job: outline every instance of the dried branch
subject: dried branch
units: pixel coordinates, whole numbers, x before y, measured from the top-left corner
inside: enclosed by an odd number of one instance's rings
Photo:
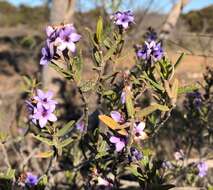
[[[184,6],[186,6],[189,2],[191,0],[179,0],[173,7],[170,12],[161,30],[160,37],[163,41],[163,39],[167,39],[171,33],[175,26],[177,22],[182,10],[183,10]]]

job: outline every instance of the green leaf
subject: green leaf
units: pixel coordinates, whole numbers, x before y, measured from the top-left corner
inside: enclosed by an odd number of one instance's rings
[[[7,173],[0,173],[0,179],[6,179],[10,180],[14,178],[15,176],[15,169],[8,168],[6,172]]]
[[[98,66],[100,66],[101,62],[101,57],[99,52],[97,51],[92,55],[94,55],[95,61],[96,61]]]
[[[42,186],[43,186],[47,185],[48,181],[48,179],[47,175],[43,175],[40,179],[39,181],[39,185]]]
[[[104,91],[103,96],[109,96],[114,94],[116,93],[112,90],[106,90],[108,91]]]
[[[190,93],[194,91],[199,89],[199,86],[197,85],[189,85],[191,86],[179,87],[178,90],[178,94],[181,94]]]
[[[32,81],[29,77],[25,76],[22,77],[24,82],[25,82],[28,87],[31,86],[32,82]]]
[[[175,69],[181,62],[185,54],[186,53],[181,53],[180,57],[179,57],[174,66]]]
[[[132,95],[129,89],[127,88],[125,89],[126,95],[126,106],[128,114],[129,117],[132,118],[134,117],[135,110],[134,109],[134,105],[132,99]]]
[[[150,157],[152,155],[153,151],[151,149],[147,148],[143,148],[142,151],[144,155],[145,156]]]
[[[33,137],[40,141],[49,145],[52,146],[54,145],[54,142],[47,138],[39,136],[35,136],[35,134]]]
[[[107,155],[106,149],[107,151],[107,145],[106,140],[105,142],[102,138],[101,142],[98,147],[98,154],[96,155],[96,159],[98,159],[106,155]]]
[[[138,85],[142,84],[141,83],[136,77],[132,75],[131,77],[131,81],[132,80],[134,84]]]
[[[51,67],[65,78],[68,79],[74,78],[72,76],[72,73],[69,72],[60,67],[55,63],[52,62],[48,65]]]
[[[133,164],[129,167],[126,168],[133,174],[131,175],[133,175],[137,177],[142,178],[142,175],[138,172],[138,168],[137,165],[133,165]]]
[[[97,24],[96,31],[96,37],[98,41],[98,43],[101,43],[102,39],[103,31],[103,21],[102,17],[99,17]]]
[[[112,45],[112,43],[109,37],[108,37],[104,39],[103,43],[105,46],[105,47],[109,49]]]
[[[117,44],[119,43],[113,43],[115,44],[111,46],[111,47],[106,53],[103,59],[105,61],[109,60],[116,51],[117,47]]]
[[[146,72],[143,73],[145,74],[141,77],[143,78],[150,82],[151,85],[155,88],[161,91],[165,91],[163,87],[161,85],[154,81],[150,78],[148,76]]]
[[[95,46],[97,50],[99,47],[95,40],[94,41],[94,36],[92,32],[89,28],[85,28],[85,29],[88,33],[90,40],[92,42],[93,46]]]
[[[153,112],[157,110],[164,111],[164,112],[169,111],[169,108],[167,106],[163,105],[161,105],[156,103],[154,104],[149,106],[137,112],[136,115],[137,118],[141,118],[142,119]]]
[[[71,138],[67,138],[67,139],[61,142],[57,145],[58,148],[62,148],[68,145],[73,142],[73,139]]]
[[[70,121],[63,127],[61,129],[57,131],[56,136],[60,137],[66,134],[71,128],[72,127],[74,126],[75,121],[72,120]]]
[[[83,66],[82,57],[80,54],[79,56],[74,58],[73,61],[74,65],[73,63],[73,68],[74,78],[78,85],[80,83],[82,75],[82,70]]]
[[[15,169],[13,169],[9,168],[6,173],[6,176],[11,179],[15,177]]]
[[[150,160],[149,157],[149,156],[144,155],[142,160],[141,161],[141,162],[144,166],[148,165]]]

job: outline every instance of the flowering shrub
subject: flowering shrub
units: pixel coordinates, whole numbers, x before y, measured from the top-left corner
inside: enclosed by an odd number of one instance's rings
[[[17,181],[13,170],[8,170],[10,178],[14,180],[14,184],[24,188],[53,189],[59,187],[63,189],[119,189],[124,186],[125,179],[136,181],[142,189],[171,189],[174,185],[170,184],[165,172],[173,166],[168,162],[160,163],[147,145],[164,125],[176,104],[179,93],[183,93],[185,89],[179,87],[179,83],[175,76],[175,69],[182,57],[174,64],[167,58],[161,42],[157,40],[157,35],[151,29],[147,34],[146,38],[142,45],[136,45],[136,63],[129,71],[115,71],[115,65],[117,64],[124,46],[125,38],[129,27],[134,27],[134,16],[130,11],[114,13],[110,18],[114,24],[110,30],[105,31],[102,18],[98,19],[96,32],[94,34],[88,29],[94,63],[93,68],[95,78],[84,82],[81,77],[84,60],[77,44],[82,37],[72,24],[64,24],[57,26],[48,26],[46,30],[47,39],[45,45],[42,49],[40,64],[51,67],[61,74],[65,79],[74,83],[77,89],[82,102],[82,114],[79,119],[68,121],[60,120],[62,113],[58,112],[58,102],[54,100],[52,91],[41,91],[35,81],[28,82],[28,99],[26,103],[29,113],[29,130],[26,132],[32,134],[37,143],[46,145],[36,154],[36,158],[49,160],[46,172],[34,174],[22,170]],[[91,91],[97,94],[97,106],[94,115],[89,108],[88,95]],[[198,166],[200,177],[206,176],[207,168],[201,161]],[[145,105],[142,100],[147,92],[150,96],[151,102]],[[201,97],[196,95],[197,100],[192,102],[198,107],[201,102]],[[110,71],[106,69],[110,64],[112,69]]]

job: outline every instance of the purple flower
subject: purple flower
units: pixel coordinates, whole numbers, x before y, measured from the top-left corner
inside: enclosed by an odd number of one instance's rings
[[[32,174],[33,173],[28,172],[27,175],[25,182],[29,187],[33,187],[37,185],[38,183],[38,177],[37,176]]]
[[[57,102],[54,100],[52,100],[53,94],[51,91],[46,92],[46,93],[39,89],[37,89],[37,95],[32,98],[31,101],[26,101],[27,106],[30,113],[29,112],[30,116],[29,117],[31,121],[35,124],[37,124],[38,123],[41,128],[42,128],[46,125],[48,121],[55,122],[57,119],[53,112],[55,109]]]
[[[155,61],[161,60],[164,54],[164,52],[160,42],[159,43],[158,42],[154,48],[153,46],[153,56]]]
[[[156,45],[155,41],[147,42],[146,40],[144,45],[143,46],[141,50],[140,48],[137,52],[138,57],[143,59],[145,60],[149,60],[151,56],[152,51],[153,49]]]
[[[53,59],[54,55],[54,48],[52,43],[47,43],[45,47],[43,47],[41,51],[42,55],[41,59],[40,60],[40,65],[48,65],[49,62]]]
[[[195,98],[193,102],[196,109],[197,107],[197,109],[200,108],[201,104],[202,104],[202,100],[199,98]]]
[[[57,47],[58,50],[63,51],[66,49],[70,50],[71,52],[75,52],[76,48],[75,43],[79,41],[81,37],[81,35],[77,34],[76,31],[75,27],[71,24],[66,24],[68,25],[64,25],[64,27],[60,29],[59,35],[55,41],[55,43]]]
[[[164,56],[164,52],[160,42],[158,43],[156,43],[156,42],[152,40],[153,41],[145,41],[145,43],[142,47],[138,47],[136,51],[136,54],[138,58],[148,61],[153,61],[155,62],[159,60]]]
[[[130,148],[131,156],[138,161],[142,159],[143,157],[144,156],[140,153],[142,152],[140,152],[134,147],[132,147]]]
[[[191,93],[190,93],[187,95],[189,99],[189,102],[197,109],[199,109],[202,103],[202,97],[200,92],[196,91]]]
[[[54,50],[54,42],[58,36],[59,34],[59,29],[57,28],[51,27],[53,26],[48,26],[46,29],[47,38],[46,43],[46,45],[42,48],[41,53],[42,53],[42,57],[40,61],[40,65],[47,65],[53,58],[55,53]]]
[[[40,104],[38,104],[37,107],[34,108],[34,112],[31,116],[32,121],[36,124],[38,120],[38,122],[40,127],[42,128],[46,125],[48,121],[54,122],[58,119],[57,118],[52,112],[54,111],[53,107],[51,107],[48,109],[47,109],[43,106]]]
[[[111,110],[110,115],[112,118],[114,120],[119,123],[123,123],[124,122],[124,118],[121,114],[120,112],[116,111],[112,111]]]
[[[147,33],[146,31],[145,37],[148,42],[155,41],[157,40],[157,34],[154,30],[153,28],[149,27]]]
[[[55,51],[55,47],[57,47],[57,50],[62,51],[66,50],[64,49],[68,49],[72,52],[75,52],[76,46],[75,48],[75,43],[79,40],[81,36],[78,34],[77,34],[75,29],[73,25],[71,24],[66,24],[68,25],[64,25],[53,27],[54,26],[49,26],[46,28],[46,32],[47,38],[45,47],[42,48],[42,57],[40,61],[41,66],[42,65],[46,65],[53,59],[56,52]]]
[[[83,120],[82,120],[78,122],[77,121],[76,128],[76,129],[80,131],[80,132],[84,132],[85,128],[85,124]]]
[[[118,152],[122,151],[125,146],[125,144],[124,140],[120,138],[115,136],[111,136],[109,140],[110,140],[111,143],[115,144],[116,151]]]
[[[57,103],[56,101],[52,99],[53,97],[53,92],[51,91],[46,92],[46,93],[39,89],[37,89],[37,97],[36,95],[33,99],[37,101],[37,106],[42,106],[46,109],[50,109],[54,111],[55,108]]]
[[[165,169],[172,169],[173,167],[170,161],[163,161],[162,163],[162,167]]]
[[[112,15],[111,14],[111,19],[113,19],[114,23],[117,25],[122,27],[122,28],[126,29],[128,28],[130,24],[134,22],[134,17],[131,11],[128,11],[122,12],[119,11],[117,12]]]
[[[46,28],[47,42],[54,42],[59,35],[60,27],[57,27],[49,26],[47,27]]]
[[[148,51],[146,46],[144,46],[143,49],[138,49],[136,52],[137,57],[143,59],[144,60],[148,60],[149,58],[149,56]]]
[[[207,175],[208,167],[206,163],[202,161],[199,163],[198,163],[197,167],[199,171],[199,175],[198,173],[199,177],[201,177],[201,178]]]
[[[139,122],[141,123],[137,124],[135,122],[133,130],[134,134],[134,136],[135,140],[139,140],[139,139],[143,140],[147,138],[148,137],[146,133],[144,131],[145,126],[145,122]]]

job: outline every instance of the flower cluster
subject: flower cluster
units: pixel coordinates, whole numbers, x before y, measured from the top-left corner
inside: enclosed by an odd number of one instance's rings
[[[131,160],[137,160],[138,161],[142,159],[143,157],[142,153],[135,148],[136,147],[131,147],[130,149],[131,155],[131,157],[132,155]]]
[[[135,141],[142,140],[146,139],[147,137],[147,135],[144,131],[145,126],[145,122],[139,122],[138,124],[134,123],[133,134],[134,132],[134,139]]]
[[[145,122],[141,122],[137,123],[134,123],[133,133],[135,142],[138,142],[139,140],[143,140],[147,138],[147,134],[144,131],[145,126]],[[126,145],[126,138],[124,137],[111,136],[109,140],[111,140],[109,141],[115,145],[115,150],[118,152],[122,151]],[[120,124],[127,125],[128,127],[128,123],[126,123],[125,118],[123,114],[117,111],[111,111],[110,115],[112,119],[116,122]]]
[[[75,27],[71,24],[65,24],[67,25],[55,26],[48,26],[46,29],[47,40],[46,41],[45,47],[42,48],[42,57],[40,61],[41,66],[42,65],[46,65],[54,58],[55,54],[55,53],[62,52],[67,49],[68,50],[74,53],[76,51],[76,47],[75,43],[79,41],[81,37],[81,35],[77,34]]]
[[[208,167],[206,163],[202,161],[199,163],[198,163],[197,167],[199,171],[199,175],[198,173],[199,177],[201,177],[201,178],[207,175]]]
[[[194,108],[199,109],[202,103],[202,97],[200,92],[196,91],[195,92],[189,93],[187,96],[189,103],[188,101],[189,106],[192,105],[193,105]]]
[[[56,107],[57,102],[51,98],[53,98],[53,92],[50,91],[46,92],[46,93],[39,89],[37,89],[37,95],[33,97],[31,101],[27,101],[27,103],[30,113],[30,118],[34,124],[40,124],[38,125],[42,128],[46,125],[48,121],[53,122],[55,122],[57,119],[54,113],[53,113]]]
[[[153,40],[149,40],[153,38],[150,38],[147,42],[146,40],[143,46],[137,46],[136,49],[136,53],[138,58],[149,62],[153,62],[154,60],[154,62],[158,61],[162,59],[164,55],[164,52],[162,47],[161,42],[157,42]]]
[[[114,22],[114,23],[122,28],[126,29],[128,28],[130,24],[134,23],[134,17],[131,11],[127,11],[121,12],[119,11],[117,12],[112,15],[111,14],[111,18]]]
[[[28,172],[25,180],[25,184],[30,187],[33,187],[37,185],[38,183],[38,177],[35,175],[29,172]]]
[[[111,136],[109,140],[110,140],[111,143],[115,144],[115,150],[118,152],[122,151],[126,144],[125,139],[124,138],[120,138],[115,136]]]

